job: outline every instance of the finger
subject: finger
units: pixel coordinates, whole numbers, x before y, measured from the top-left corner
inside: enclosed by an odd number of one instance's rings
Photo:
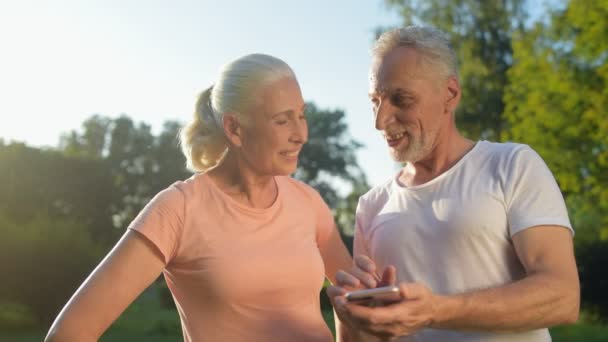
[[[380,286],[384,286],[395,285],[396,283],[396,269],[394,266],[390,265],[384,269],[380,283]]]
[[[344,307],[348,304],[348,302],[344,296],[337,296],[335,297],[334,298],[334,308],[338,311],[344,311]]]
[[[375,273],[370,273],[357,267],[355,265],[351,271],[351,275],[357,278],[362,284],[364,286],[368,288],[374,288],[378,285],[378,281],[375,276]]]
[[[426,287],[420,284],[416,283],[401,283],[399,287],[401,296],[402,298],[410,300],[419,299],[423,297],[427,293]]]
[[[336,297],[345,295],[347,291],[343,288],[338,286],[332,286],[334,285],[327,287],[326,292],[327,296],[332,300]]]
[[[361,285],[359,279],[355,276],[345,271],[341,270],[339,270],[336,274],[336,282],[338,286],[343,287],[351,287],[355,288],[360,286]]]
[[[360,322],[366,322],[373,313],[374,308],[369,307],[365,305],[357,304],[347,302],[341,305],[339,309],[350,317],[355,319]]]
[[[358,325],[365,326],[377,326],[387,324],[393,324],[399,311],[396,307],[396,305],[372,307],[350,303],[348,303],[341,308],[341,311],[347,314],[352,320],[356,321]]]
[[[354,259],[354,264],[359,268],[364,271],[377,275],[376,273],[377,269],[376,265],[373,261],[373,260],[368,257],[364,255],[356,255]],[[378,277],[378,281],[379,279],[381,277]]]
[[[359,326],[370,328],[374,327],[379,328],[383,326],[393,326],[402,320],[404,316],[408,316],[411,311],[411,304],[406,301],[384,306],[370,307],[353,304],[348,304],[343,307],[341,311]]]

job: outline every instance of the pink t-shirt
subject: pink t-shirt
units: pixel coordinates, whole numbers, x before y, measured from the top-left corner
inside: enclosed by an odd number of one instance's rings
[[[156,195],[128,227],[142,234],[158,247],[166,262],[164,277],[173,295],[181,321],[185,341],[332,341],[332,336],[321,315],[319,301],[319,294],[325,275],[324,265],[319,249],[327,240],[335,226],[331,212],[317,192],[307,185],[288,177],[275,177],[279,194],[270,208],[256,209],[239,203],[220,190],[206,174],[198,174],[185,181],[176,183]]]

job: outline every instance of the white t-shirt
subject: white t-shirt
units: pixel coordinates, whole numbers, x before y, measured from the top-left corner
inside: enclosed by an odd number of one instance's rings
[[[356,228],[354,240],[354,255],[364,254],[372,258],[381,270],[388,265],[396,265],[398,282],[420,282],[427,285],[437,294],[448,295],[500,286],[524,278],[525,271],[514,250],[511,237],[522,230],[539,225],[557,225],[566,227],[573,232],[562,195],[552,174],[540,156],[527,145],[480,141],[451,168],[433,180],[418,186],[404,187],[397,182],[398,174],[389,181],[373,188],[360,198],[356,215]],[[425,329],[416,334],[398,341],[551,341],[548,329],[542,329],[515,334],[476,333],[431,329]]]

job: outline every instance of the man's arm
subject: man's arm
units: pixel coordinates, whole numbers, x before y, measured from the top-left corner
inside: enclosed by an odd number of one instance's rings
[[[573,250],[572,236],[570,231],[560,226],[537,226],[520,232],[513,236],[513,243],[518,256],[527,273],[525,279],[500,287],[461,295],[444,297],[436,301],[436,315],[432,326],[439,328],[491,331],[520,331],[576,322],[579,314],[580,292],[578,275]]]
[[[360,328],[382,337],[407,335],[426,327],[470,331],[503,332],[523,331],[575,322],[578,318],[580,292],[571,234],[567,229],[559,226],[536,226],[522,231],[513,236],[513,243],[520,260],[527,273],[524,279],[503,286],[457,295],[445,296],[435,295],[423,284],[400,284],[401,293],[404,300],[397,304],[384,307],[370,308],[358,305],[346,304],[342,296],[335,298],[338,314],[345,315]]]

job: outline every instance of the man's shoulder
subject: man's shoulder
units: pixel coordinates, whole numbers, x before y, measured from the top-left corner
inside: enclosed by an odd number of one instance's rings
[[[504,155],[509,155],[523,149],[531,149],[528,145],[522,143],[510,142],[499,142],[485,141],[486,140],[478,142],[479,143],[482,151],[486,153]]]
[[[359,199],[360,204],[371,203],[376,203],[379,201],[385,201],[392,191],[394,180],[394,176],[389,179],[379,184],[372,187],[366,193],[362,195]]]
[[[517,155],[522,153],[524,151],[533,152],[532,148],[526,144],[513,142],[502,142],[480,141],[477,156],[477,158],[484,159],[488,158],[492,160],[496,163],[502,164],[505,163],[509,164],[512,159]]]

